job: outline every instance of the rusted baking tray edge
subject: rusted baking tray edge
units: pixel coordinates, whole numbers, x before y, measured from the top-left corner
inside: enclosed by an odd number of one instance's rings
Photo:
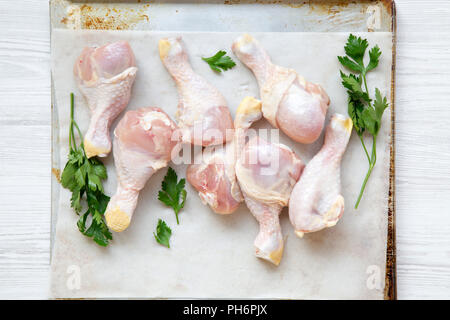
[[[396,44],[397,36],[396,13],[396,8],[394,0],[390,1],[392,23],[391,21],[392,42],[392,59],[391,82],[391,131],[390,154],[389,194],[388,201],[388,220],[387,239],[386,262],[385,290],[384,297],[387,300],[397,300],[397,276],[396,253],[396,208],[395,185],[395,80],[396,58]]]

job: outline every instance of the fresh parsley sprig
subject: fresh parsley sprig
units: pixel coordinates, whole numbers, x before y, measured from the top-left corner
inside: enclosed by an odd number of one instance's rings
[[[237,64],[228,56],[226,56],[226,52],[224,51],[218,51],[214,56],[206,58],[202,56],[202,60],[203,60],[208,63],[210,67],[212,70],[220,73],[222,70],[225,71],[235,66]]]
[[[166,223],[161,219],[159,219],[158,222],[156,229],[156,233],[153,233],[154,236],[156,241],[162,245],[166,246],[166,247],[170,248],[170,244],[169,241],[172,234],[172,231],[170,227],[168,227]]]
[[[177,224],[179,224],[178,212],[184,207],[187,194],[185,188],[185,180],[184,178],[179,181],[176,173],[171,167],[169,167],[167,173],[162,182],[162,190],[158,194],[158,199],[162,202],[168,206],[173,208],[176,216]]]
[[[369,45],[367,40],[350,34],[344,49],[347,56],[338,56],[339,62],[345,67],[356,74],[346,74],[341,71],[340,74],[343,86],[347,89],[348,97],[348,113],[352,120],[354,128],[359,137],[369,163],[369,168],[361,188],[355,207],[357,209],[365,189],[368,180],[376,163],[376,140],[380,129],[382,116],[385,109],[389,107],[386,96],[383,98],[379,89],[375,88],[375,101],[370,98],[366,77],[366,74],[378,66],[381,52],[377,44],[369,50],[369,62],[366,66],[363,60],[367,49]],[[370,156],[366,147],[363,136],[363,132],[368,132],[372,137],[372,148]]]
[[[82,134],[77,124],[74,119],[74,93],[70,94],[70,112],[69,145],[70,148],[67,162],[61,176],[61,183],[64,188],[69,189],[72,193],[71,202],[71,206],[80,217],[77,223],[79,231],[84,235],[93,239],[99,246],[107,246],[112,239],[112,235],[109,230],[103,218],[103,216],[110,198],[104,194],[104,190],[102,184],[102,180],[107,178],[107,171],[103,164],[96,158],[92,158],[88,159],[84,151],[83,138]],[[82,201],[84,194],[86,197],[87,209],[84,213],[80,215],[83,207]],[[75,129],[76,129],[81,142],[78,147],[76,143]],[[86,226],[89,216],[91,216],[90,225]]]

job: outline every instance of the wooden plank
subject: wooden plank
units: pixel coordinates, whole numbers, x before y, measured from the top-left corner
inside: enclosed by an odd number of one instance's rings
[[[49,269],[50,209],[50,153],[51,149],[50,138],[50,61],[48,5],[47,1],[27,0],[19,2],[0,0],[0,66],[2,73],[0,80],[0,215],[0,299],[29,298],[46,298]]]
[[[450,206],[450,130],[449,104],[450,50],[450,2],[444,1],[396,0],[398,30],[396,88],[396,157],[397,253],[398,299],[425,299],[450,298],[450,216],[447,211]]]

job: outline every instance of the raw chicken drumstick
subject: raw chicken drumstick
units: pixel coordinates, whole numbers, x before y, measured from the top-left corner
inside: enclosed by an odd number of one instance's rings
[[[244,147],[236,162],[236,175],[247,206],[259,223],[260,229],[254,243],[256,251],[256,256],[267,260],[278,266],[280,262],[284,247],[284,243],[279,220],[279,216],[283,207],[287,206],[292,189],[301,175],[304,165],[292,150],[286,146],[270,143],[259,137],[253,137]]]
[[[194,164],[188,165],[186,176],[188,181],[198,192],[200,199],[205,205],[209,205],[214,212],[221,214],[229,214],[235,211],[239,206],[243,199],[235,174],[235,165],[234,144],[232,140],[224,146],[214,146],[208,147],[195,156]]]
[[[118,181],[116,194],[111,198],[106,210],[105,216],[108,227],[117,232],[125,230],[129,225],[138,200],[139,191],[145,186],[147,181],[157,170],[166,166],[171,159],[173,150],[178,144],[173,134],[177,129],[176,125],[161,108],[149,107],[136,110],[128,111],[120,121],[114,132],[114,142],[113,151]]]
[[[293,189],[289,203],[289,214],[290,220],[295,229],[295,233],[300,237],[305,233],[318,231],[336,225],[344,211],[344,199],[341,193],[340,170],[340,166],[342,158],[347,146],[352,130],[352,120],[340,114],[334,114],[326,131],[324,144],[320,150],[307,165],[300,179]]]
[[[84,144],[85,151],[88,158],[95,156],[103,157],[108,155],[111,150],[111,141],[109,132],[110,126],[113,121],[126,107],[130,99],[131,89],[133,83],[136,75],[137,69],[135,65],[135,58],[131,48],[127,42],[123,41],[119,41],[98,48],[88,47],[84,49],[74,65],[74,74],[80,90],[84,96],[91,111],[91,118],[88,130],[85,135]]]
[[[262,111],[264,116],[274,127],[279,128],[293,140],[302,143],[312,143],[319,137],[323,128],[326,114],[330,101],[327,95],[321,86],[307,81],[294,70],[286,68],[273,64],[267,53],[264,49],[254,38],[247,34],[243,34],[232,44],[232,49],[234,53],[254,74],[259,85],[262,104]]]
[[[261,102],[251,97],[245,97],[239,106],[234,123],[235,130],[234,139],[223,146],[213,146],[205,148],[203,152],[198,154],[198,158],[202,158],[194,163],[188,166],[187,173],[187,179],[190,183],[199,193],[202,202],[210,206],[213,211],[220,214],[229,214],[235,211],[243,200],[243,197],[236,179],[235,170],[236,155],[243,147],[245,143],[245,134],[252,123],[260,119],[262,115],[260,110]]]
[[[172,77],[176,84],[179,95],[179,101],[178,110],[176,115],[179,128],[181,129],[182,141],[196,145],[207,146],[221,144],[227,140],[226,129],[233,129],[233,121],[225,99],[219,91],[199,75],[194,72],[189,62],[186,50],[182,42],[180,37],[174,38],[161,39],[159,42],[159,52],[161,60]]]

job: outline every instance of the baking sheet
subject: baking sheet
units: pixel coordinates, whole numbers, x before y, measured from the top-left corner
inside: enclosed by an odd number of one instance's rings
[[[378,143],[378,160],[359,210],[355,212],[352,208],[367,168],[366,160],[356,135],[352,137],[342,163],[342,184],[346,205],[344,216],[336,227],[298,239],[294,234],[285,211],[282,216],[282,229],[287,238],[283,259],[278,269],[253,256],[253,241],[258,229],[256,222],[244,205],[231,216],[218,216],[202,205],[194,189],[188,186],[188,199],[181,216],[181,224],[176,226],[173,213],[156,199],[165,170],[159,171],[149,182],[142,192],[139,204],[130,228],[122,234],[115,234],[110,248],[100,248],[81,235],[76,228],[77,217],[69,207],[69,192],[60,188],[56,238],[52,261],[52,275],[51,296],[59,298],[134,297],[164,298],[177,297],[216,298],[383,298],[386,251],[390,154],[390,115],[387,109],[383,119],[383,124]],[[129,41],[136,55],[139,70],[134,87],[129,109],[152,105],[161,107],[173,117],[177,103],[177,95],[173,82],[160,62],[157,50],[157,42],[160,37],[176,34],[184,37],[193,68],[219,88],[228,101],[233,114],[241,99],[247,95],[258,96],[258,89],[252,74],[235,58],[238,66],[220,75],[213,73],[199,57],[212,55],[219,49],[230,51],[231,42],[241,33],[208,33],[123,31],[109,32],[53,30],[52,49],[54,96],[59,118],[60,163],[65,163],[67,154],[67,128],[69,116],[69,92],[76,92],[76,119],[85,130],[88,122],[88,110],[75,84],[72,74],[73,63],[82,47],[122,39]],[[275,63],[295,69],[308,80],[322,84],[330,96],[331,102],[328,117],[334,112],[347,113],[346,94],[340,83],[336,55],[341,55],[348,33],[252,33],[266,48]],[[363,33],[372,45],[377,42],[384,54],[379,67],[368,76],[369,85],[378,87],[384,95],[390,97],[392,37],[391,32]],[[159,218],[164,218],[173,229],[170,250],[157,244],[151,235]],[[294,149],[307,162],[320,148],[323,139],[310,146],[295,144],[281,134],[280,140]],[[105,185],[106,193],[112,194],[116,185],[112,155],[104,161],[108,168],[109,178]],[[74,269],[80,272],[80,288],[69,285]],[[257,124],[256,128],[271,128],[264,120]],[[184,176],[185,166],[176,166],[177,174]]]
[[[240,31],[255,32],[354,32],[360,31],[381,32],[392,32],[392,23],[394,4],[392,0],[271,0],[51,0],[51,19],[53,28],[110,30],[206,31],[210,30],[232,32]]]

